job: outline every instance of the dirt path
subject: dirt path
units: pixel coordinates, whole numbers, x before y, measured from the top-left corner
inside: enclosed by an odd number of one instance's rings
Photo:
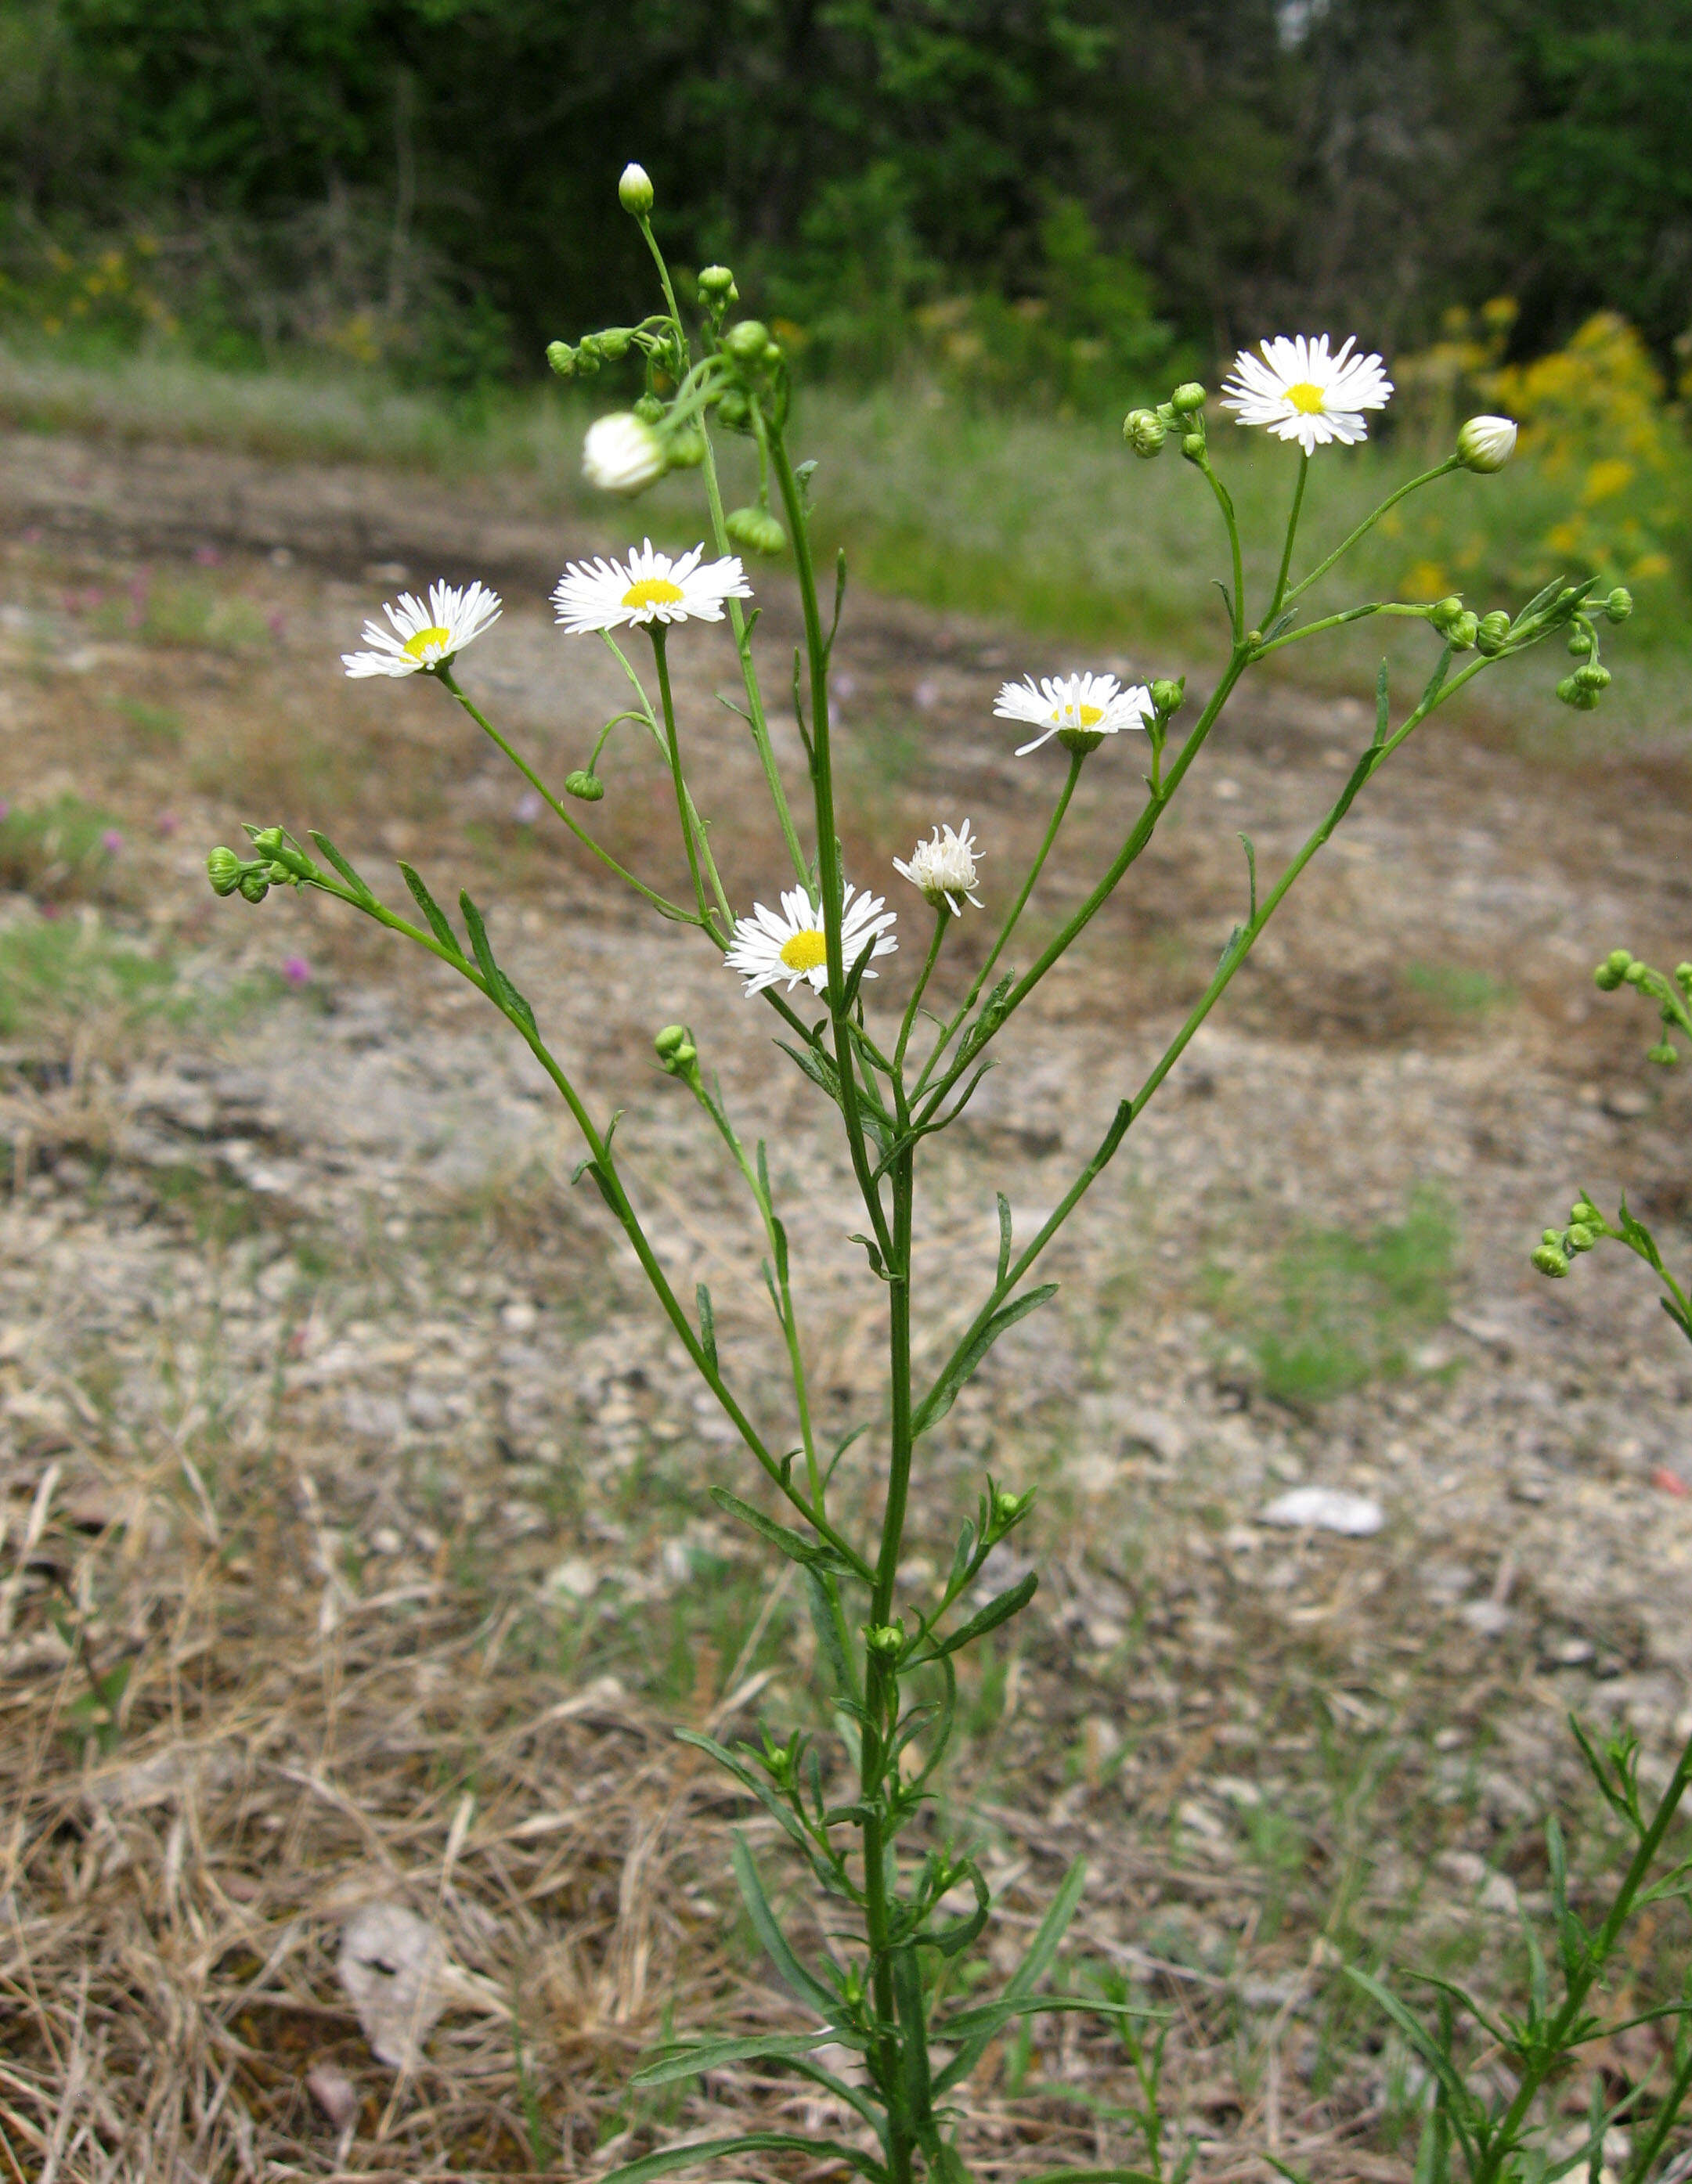
[[[827,2104],[733,2072],[667,2110],[620,2106],[617,2086],[667,2008],[691,2023],[730,1993],[751,2021],[786,2009],[734,1934],[723,1867],[729,1805],[664,1736],[677,1718],[747,1733],[803,1712],[803,1631],[717,1513],[710,1483],[745,1483],[609,1240],[544,1085],[465,989],[316,905],[211,901],[204,848],[239,820],[321,826],[397,900],[392,859],[479,898],[497,946],[619,1143],[682,1291],[708,1280],[727,1357],[775,1431],[754,1243],[722,1167],[649,1059],[652,1032],[684,1019],[720,1072],[744,1133],[768,1145],[807,1280],[807,1319],[830,1429],[874,1417],[879,1304],[810,1094],[709,954],[635,912],[520,801],[521,784],[434,689],[351,685],[335,669],[360,619],[405,578],[484,574],[508,593],[465,681],[554,779],[619,701],[615,664],[558,634],[542,604],[566,554],[613,542],[563,537],[544,515],[351,470],[14,437],[1,443],[0,788],[14,813],[71,793],[110,816],[121,850],[75,874],[20,853],[0,934],[9,1197],[0,1214],[0,1673],[18,1826],[0,1876],[19,2145],[51,2145],[57,2117],[87,2120],[63,2174],[464,2173],[706,2127],[727,2111],[821,2125]],[[1408,2174],[1389,2149],[1404,2092],[1334,1967],[1348,1956],[1425,1958],[1470,1931],[1488,1977],[1516,1900],[1544,1888],[1532,1822],[1572,1779],[1561,1719],[1570,1708],[1637,1728],[1655,1765],[1692,1706],[1692,1364],[1647,1289],[1603,1254],[1554,1289],[1526,1267],[1576,1184],[1684,1242],[1687,1094],[1643,1067],[1645,1011],[1592,989],[1592,962],[1618,941],[1670,965],[1690,950],[1688,784],[1682,776],[1539,767],[1443,717],[1349,822],[1051,1257],[1061,1296],[997,1352],[929,1446],[910,1566],[914,1596],[984,1468],[1042,1497],[1028,1543],[1047,1574],[1027,1635],[967,1691],[954,1795],[970,1800],[1015,1936],[1084,1848],[1093,1864],[1075,1958],[1112,1966],[1177,2012],[1173,2110],[1201,2140],[1203,2175],[1256,2175],[1254,2148],[1326,2176]],[[1266,879],[1329,801],[1371,723],[1284,686],[1241,699],[1198,769],[1188,796],[935,1156],[921,1251],[928,1355],[963,1323],[991,1269],[995,1190],[1030,1228],[1201,989],[1245,896],[1238,833]],[[1002,900],[1059,778],[990,718],[997,682],[1083,661],[874,599],[854,602],[840,653],[848,872],[898,900],[889,863],[936,818],[969,815]],[[1120,2049],[1102,2031],[1066,2030],[984,2070],[971,2142],[990,2174],[1133,2157]],[[339,1920],[361,1899],[401,1901],[435,1921],[459,1970],[413,2082],[372,2060],[336,1978]],[[734,716],[732,654],[709,632],[675,652],[685,731],[737,904],[781,883]],[[1134,753],[1107,749],[1091,768],[1039,911],[1059,914],[1100,866],[1134,807]],[[661,779],[633,745],[614,746],[595,822],[617,854],[673,887]],[[1380,1505],[1371,1536],[1288,1532],[1260,1521],[1289,1486],[1343,1489]],[[93,1674],[131,1663],[103,1753],[72,1711]],[[349,2131],[304,2082],[312,2068],[344,2073]],[[793,637],[779,579],[768,580],[768,659]],[[138,950],[170,984],[137,999]],[[791,780],[800,753],[790,718],[775,723]]]

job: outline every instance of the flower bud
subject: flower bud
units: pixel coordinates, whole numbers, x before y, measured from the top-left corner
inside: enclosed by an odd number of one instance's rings
[[[1598,693],[1581,684],[1575,677],[1570,676],[1559,682],[1555,687],[1555,694],[1561,701],[1577,710],[1589,710],[1597,707]]]
[[[1001,1535],[1010,1529],[1025,1514],[1034,1498],[1032,1490],[1019,1495],[996,1487],[992,1496],[991,1515],[994,1529]]]
[[[685,470],[697,468],[703,463],[706,451],[706,443],[702,433],[694,427],[684,427],[670,437],[667,448],[667,463],[671,469]]]
[[[1129,412],[1124,421],[1123,437],[1136,455],[1143,460],[1153,460],[1160,453],[1165,439],[1167,429],[1162,420],[1153,411],[1142,408]]]
[[[1590,632],[1577,628],[1569,637],[1566,649],[1570,655],[1578,659],[1589,656],[1593,650],[1594,641]]]
[[[751,410],[747,398],[740,390],[730,387],[721,398],[717,406],[719,420],[727,429],[745,431],[750,423]]]
[[[1198,382],[1184,382],[1175,389],[1170,398],[1170,405],[1178,415],[1184,415],[1203,410],[1207,398],[1206,389]]]
[[[703,269],[698,276],[698,288],[701,298],[714,307],[737,300],[738,292],[732,271],[724,265],[712,265]]]
[[[545,354],[550,368],[560,376],[566,378],[573,377],[576,368],[576,351],[571,344],[562,340],[555,340],[548,344]]]
[[[1457,454],[1463,466],[1477,473],[1489,474],[1501,470],[1511,457],[1516,443],[1518,428],[1513,419],[1494,415],[1480,415],[1470,419],[1461,426],[1457,437]]]
[[[650,213],[654,202],[654,192],[651,182],[645,170],[636,163],[631,162],[627,165],[619,180],[618,194],[621,205],[627,213],[638,218]]]
[[[1683,962],[1676,966],[1673,976],[1685,994],[1692,995],[1692,962]]]
[[[1615,991],[1623,981],[1633,961],[1630,951],[1625,949],[1617,949],[1611,951],[1594,972],[1594,982],[1602,991]]]
[[[724,519],[724,530],[730,541],[747,550],[763,556],[772,556],[783,551],[787,543],[786,535],[780,523],[764,509],[748,506],[732,510]]]
[[[1176,680],[1160,678],[1152,683],[1149,693],[1154,710],[1159,716],[1169,717],[1180,710],[1184,703],[1184,677]]]
[[[1612,680],[1610,671],[1599,662],[1589,661],[1576,670],[1572,679],[1583,688],[1595,693],[1607,688]]]
[[[1544,1243],[1532,1254],[1532,1262],[1538,1270],[1548,1277],[1555,1279],[1566,1276],[1569,1270],[1568,1260],[1561,1249],[1554,1243]]]
[[[619,361],[626,356],[631,344],[632,336],[629,328],[609,328],[598,337],[598,345],[601,354],[607,361]]]
[[[1460,651],[1471,649],[1476,644],[1478,632],[1478,619],[1471,610],[1465,610],[1455,617],[1446,632],[1447,641],[1454,649]]]
[[[246,900],[255,905],[263,902],[269,891],[270,883],[264,871],[255,864],[243,868],[238,881],[239,890]]]
[[[661,1060],[668,1061],[683,1045],[691,1044],[691,1036],[687,1026],[673,1023],[662,1028],[655,1039],[654,1046]]]
[[[723,345],[728,354],[738,363],[749,365],[762,360],[769,342],[768,330],[762,323],[755,320],[745,320],[730,328],[725,337]]]
[[[1605,604],[1605,617],[1613,624],[1618,624],[1627,620],[1633,611],[1633,603],[1630,592],[1624,587],[1618,586],[1610,593]]]
[[[1465,611],[1461,598],[1456,595],[1448,595],[1432,605],[1427,611],[1427,618],[1434,629],[1443,634],[1447,633]]]
[[[592,803],[602,800],[606,792],[603,781],[591,771],[578,768],[567,775],[564,783],[565,793],[580,800]]]
[[[1663,1067],[1672,1067],[1678,1063],[1679,1057],[1678,1049],[1666,1038],[1648,1050],[1647,1060]]]
[[[863,1633],[868,1647],[874,1653],[882,1657],[896,1658],[904,1647],[905,1635],[902,1623],[896,1621],[892,1625],[866,1625]]]
[[[633,414],[645,423],[655,426],[662,423],[665,415],[665,405],[659,398],[650,393],[645,393],[633,404]]]
[[[1622,973],[1623,981],[1638,989],[1644,986],[1650,974],[1650,966],[1641,959],[1630,960]]]
[[[652,425],[628,411],[600,418],[589,430],[584,447],[584,474],[589,483],[596,488],[628,496],[638,493],[661,476],[666,466],[666,450]]]
[[[1564,1246],[1568,1252],[1578,1254],[1591,1250],[1600,1240],[1598,1233],[1583,1223],[1577,1222],[1572,1223],[1564,1238]]]
[[[284,833],[280,826],[272,826],[253,831],[251,838],[254,850],[265,857],[275,857],[284,846]]]
[[[1570,1211],[1570,1227],[1582,1227],[1591,1232],[1595,1238],[1602,1236],[1606,1226],[1600,1211],[1587,1199],[1577,1200]]]
[[[1206,452],[1206,439],[1202,431],[1188,432],[1183,436],[1181,445],[1182,455],[1190,460],[1197,461],[1203,459]]]
[[[1509,637],[1511,623],[1510,615],[1501,610],[1494,610],[1482,617],[1477,624],[1475,644],[1483,656],[1494,657],[1502,652]]]
[[[220,898],[227,897],[239,886],[243,871],[242,861],[233,850],[221,845],[211,851],[207,859],[208,878],[214,891]]]

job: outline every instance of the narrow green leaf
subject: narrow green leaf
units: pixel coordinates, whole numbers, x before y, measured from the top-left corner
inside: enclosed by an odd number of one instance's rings
[[[327,837],[313,830],[310,836],[321,853],[339,874],[361,904],[374,904],[377,900],[374,893],[350,864]]]
[[[927,2047],[926,2008],[920,1968],[913,1947],[905,1947],[892,1952],[891,1967],[896,2014],[901,2034],[900,2048],[904,2092],[910,2119],[919,2132],[925,2135],[933,2126],[932,2088]]]
[[[1030,1947],[1006,1986],[998,2007],[1016,2003],[1030,1995],[1050,1966],[1079,1905],[1086,1884],[1086,1870],[1084,1860],[1078,1858],[1069,1869]],[[970,2036],[935,2080],[935,2092],[941,2093],[966,2079],[980,2059],[997,2028]]]
[[[807,1567],[814,1566],[830,1559],[828,1549],[763,1514],[723,1488],[713,1486],[708,1490],[712,1499],[725,1512],[740,1518],[785,1555]]]
[[[810,1846],[804,1828],[790,1807],[784,1803],[771,1784],[761,1777],[753,1765],[741,1763],[737,1757],[713,1740],[698,1732],[679,1730],[676,1731],[677,1740],[708,1753],[768,1809],[792,1839],[808,1852]]]
[[[1014,1617],[1031,1600],[1038,1588],[1038,1573],[1030,1571],[1014,1586],[994,1597],[975,1615],[935,1647],[932,1658],[958,1652]]]
[[[1389,674],[1388,660],[1383,656],[1378,671],[1376,687],[1376,716],[1374,744],[1377,749],[1386,740],[1389,726]]]
[[[638,2160],[600,2174],[595,2184],[649,2184],[649,2181],[714,2159],[769,2151],[791,2152],[806,2157],[808,2162],[838,2161],[849,2166],[875,2184],[888,2184],[887,2172],[883,2164],[861,2149],[835,2141],[779,2132],[762,2132],[687,2142],[661,2149]]]
[[[1454,2123],[1466,2117],[1471,2101],[1466,2082],[1449,2053],[1444,2050],[1410,2010],[1382,1984],[1356,1966],[1345,1966],[1346,1975],[1383,2009],[1433,2072],[1450,2103]]]
[[[839,1098],[838,1076],[834,1063],[812,1048],[796,1048],[782,1040],[776,1040],[777,1046],[794,1061],[800,1069],[830,1098],[837,1102]]]
[[[639,2070],[628,2081],[634,2086],[649,2086],[671,2083],[737,2062],[779,2059],[801,2055],[818,2046],[833,2043],[862,2050],[863,2037],[851,2029],[829,2025],[806,2034],[751,2036],[723,2038],[679,2045],[665,2052],[658,2060]]]
[[[1009,1302],[991,1315],[965,1348],[956,1357],[919,1406],[913,1419],[913,1436],[919,1435],[947,1414],[962,1388],[972,1377],[995,1342],[1014,1324],[1048,1301],[1058,1291],[1056,1283],[1040,1285]]]
[[[844,1647],[835,1613],[835,1600],[828,1574],[813,1562],[805,1566],[812,1620],[818,1646],[830,1669],[836,1693],[846,1699],[855,1699],[857,1689],[853,1669]]]
[[[702,1282],[696,1284],[696,1301],[700,1317],[701,1347],[712,1375],[719,1374],[719,1368],[712,1303],[708,1287]]]
[[[840,2008],[840,1996],[802,1964],[779,1929],[747,1845],[737,1831],[731,1844],[731,1859],[737,1883],[756,1934],[773,1964],[798,1997],[830,2020]]]
[[[416,870],[402,860],[399,864],[399,869],[409,889],[425,916],[436,939],[456,961],[465,961],[462,949],[447,918]]]
[[[999,1230],[999,1248],[995,1289],[1002,1289],[1007,1280],[1012,1251],[1012,1213],[1010,1205],[1005,1195],[1001,1191],[997,1196]]]

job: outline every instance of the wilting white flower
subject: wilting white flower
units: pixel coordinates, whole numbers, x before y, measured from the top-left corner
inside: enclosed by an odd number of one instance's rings
[[[1461,426],[1457,437],[1457,453],[1466,468],[1485,475],[1501,470],[1512,456],[1519,432],[1516,421],[1506,417],[1484,415],[1471,418]]]
[[[590,564],[569,564],[552,595],[557,621],[572,634],[603,632],[623,626],[676,623],[690,619],[720,621],[726,599],[751,596],[739,557],[729,556],[702,566],[702,545],[675,559],[654,549],[649,538],[630,554],[626,565],[597,558]]]
[[[964,900],[983,907],[972,891],[977,883],[977,846],[971,838],[970,822],[966,818],[958,830],[936,824],[932,839],[918,842],[909,862],[893,859],[894,869],[919,889],[935,909],[945,905],[954,916],[960,915]]]
[[[1022,721],[1040,727],[1041,733],[1016,750],[1019,756],[1035,750],[1055,735],[1080,733],[1092,736],[1113,735],[1125,729],[1143,729],[1154,711],[1149,691],[1142,686],[1121,687],[1114,674],[1079,673],[1063,678],[1044,677],[1036,688],[1032,676],[1002,686],[994,710],[997,717]]]
[[[801,888],[784,891],[779,915],[757,903],[751,917],[741,921],[724,958],[725,965],[745,978],[745,994],[751,996],[785,979],[790,991],[801,978],[820,994],[827,985],[826,943],[821,905]],[[883,899],[857,892],[849,883],[843,889],[841,936],[842,958],[847,974],[872,941],[874,958],[896,951],[897,944],[891,933],[896,914],[884,909]],[[876,976],[873,969],[866,969],[865,977]]]
[[[583,465],[584,477],[594,488],[628,495],[636,494],[662,475],[667,465],[664,446],[654,427],[630,411],[601,416],[589,428],[584,440]]]
[[[1382,409],[1393,391],[1378,355],[1353,356],[1354,337],[1349,337],[1337,354],[1330,355],[1328,336],[1276,337],[1261,343],[1261,359],[1245,350],[1237,354],[1232,376],[1224,383],[1223,405],[1233,410],[1240,425],[1263,425],[1282,440],[1298,440],[1307,455],[1318,445],[1335,441],[1351,445],[1366,438],[1365,410]]]
[[[383,604],[392,630],[385,630],[373,620],[366,622],[362,634],[370,650],[341,655],[346,673],[350,679],[382,676],[402,677],[446,666],[466,646],[489,627],[501,610],[500,597],[477,581],[464,588],[438,582],[430,586],[427,606],[408,593],[401,594],[397,604]]]

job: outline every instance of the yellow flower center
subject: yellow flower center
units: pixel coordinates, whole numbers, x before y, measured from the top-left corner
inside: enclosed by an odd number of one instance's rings
[[[1077,714],[1079,725],[1085,729],[1092,729],[1103,716],[1103,709],[1087,704],[1081,704],[1075,709]]]
[[[1286,391],[1287,398],[1297,411],[1304,415],[1321,415],[1325,406],[1325,391],[1311,382],[1304,382],[1293,384]]]
[[[637,609],[653,605],[670,605],[680,603],[685,597],[681,588],[666,578],[654,577],[635,582],[623,596],[621,603],[623,607]]]
[[[450,649],[451,639],[450,631],[438,626],[420,630],[405,642],[404,649],[410,656],[421,661],[426,658],[432,648]]]
[[[826,940],[822,931],[807,929],[796,933],[785,943],[779,952],[781,962],[790,970],[797,973],[807,973],[823,965],[826,960]]]

